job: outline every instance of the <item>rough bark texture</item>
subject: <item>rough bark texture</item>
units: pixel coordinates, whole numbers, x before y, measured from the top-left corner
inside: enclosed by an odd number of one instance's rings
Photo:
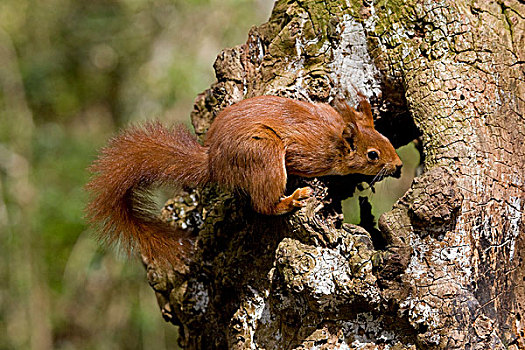
[[[525,129],[525,4],[521,1],[416,1],[303,1],[277,1],[269,22],[251,30],[246,44],[222,51],[215,64],[218,82],[198,97],[192,119],[197,133],[202,136],[219,110],[250,95],[272,94],[316,101],[328,101],[337,94],[355,101],[357,88],[373,101],[377,127],[398,146],[421,134],[426,169],[392,210],[379,219],[379,230],[386,247],[374,246],[371,234],[363,228],[342,223],[340,201],[360,179],[354,177],[310,180],[290,179],[290,190],[306,183],[317,191],[306,207],[289,216],[267,217],[253,213],[244,199],[210,187],[182,198],[166,207],[165,216],[196,231],[194,261],[168,272],[146,262],[148,277],[166,319],[180,326],[182,345],[187,348],[277,348],[456,349],[525,349],[524,323],[525,311],[524,225]]]

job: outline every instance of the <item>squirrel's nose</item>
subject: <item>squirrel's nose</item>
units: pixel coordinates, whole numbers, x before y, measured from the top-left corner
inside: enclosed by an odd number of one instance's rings
[[[392,175],[392,177],[396,178],[400,178],[401,174],[401,172],[402,164],[400,165],[396,165],[396,169]]]

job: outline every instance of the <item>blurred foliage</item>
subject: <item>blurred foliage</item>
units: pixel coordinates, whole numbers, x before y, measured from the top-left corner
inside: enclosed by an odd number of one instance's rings
[[[194,98],[213,81],[212,63],[221,49],[244,42],[249,28],[267,20],[273,0],[96,0],[84,1],[62,0],[1,0],[0,5],[0,260],[0,349],[157,349],[176,348],[176,329],[162,321],[154,295],[145,280],[144,271],[138,262],[128,263],[125,258],[116,258],[114,253],[102,251],[86,229],[83,217],[83,207],[87,197],[82,188],[88,178],[87,168],[97,151],[117,129],[131,121],[148,118],[188,122]]]

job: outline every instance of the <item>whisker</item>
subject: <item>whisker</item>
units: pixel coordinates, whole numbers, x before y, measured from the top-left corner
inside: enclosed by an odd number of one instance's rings
[[[382,168],[381,169],[376,175],[371,182],[371,186],[372,185],[377,182],[382,180],[384,177],[386,173],[386,166]]]
[[[378,181],[379,181],[383,180],[386,176],[387,174],[387,170],[386,166],[382,169],[381,174],[380,180],[379,178]]]
[[[384,167],[380,169],[380,170],[368,184],[369,185],[369,189],[373,192],[371,193],[375,193],[375,191],[374,184],[380,181],[385,177],[387,172],[386,165]]]
[[[383,170],[383,167],[375,176],[370,183],[370,185],[374,184],[378,178],[378,177],[382,176],[380,175]]]

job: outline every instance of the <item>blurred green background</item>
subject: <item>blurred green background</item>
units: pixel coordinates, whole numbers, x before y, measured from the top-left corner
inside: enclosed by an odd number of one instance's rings
[[[94,241],[83,220],[83,209],[86,199],[83,187],[89,177],[86,169],[98,150],[117,129],[131,122],[147,118],[188,122],[194,98],[214,81],[212,64],[221,49],[245,42],[249,28],[268,20],[273,0],[45,0],[0,0],[0,345],[0,349],[176,349],[176,328],[165,323],[161,316],[153,293],[146,282],[144,270],[138,261],[130,262],[111,251],[105,251]]]
[[[147,283],[143,267],[138,261],[129,261],[101,248],[93,239],[83,220],[83,208],[87,199],[82,186],[88,181],[87,168],[100,148],[116,130],[132,122],[154,118],[170,122],[188,122],[194,98],[214,81],[212,63],[221,49],[243,43],[251,26],[263,23],[269,16],[274,0],[45,0],[0,0],[0,345],[0,349],[176,349],[177,329],[163,321],[153,293]],[[375,185],[378,193],[387,193],[388,201],[376,194],[372,195],[376,215],[385,210],[408,188],[417,162],[417,152],[412,145],[401,151],[406,165],[404,178]],[[345,202],[345,214],[348,221],[359,223],[356,197]]]

